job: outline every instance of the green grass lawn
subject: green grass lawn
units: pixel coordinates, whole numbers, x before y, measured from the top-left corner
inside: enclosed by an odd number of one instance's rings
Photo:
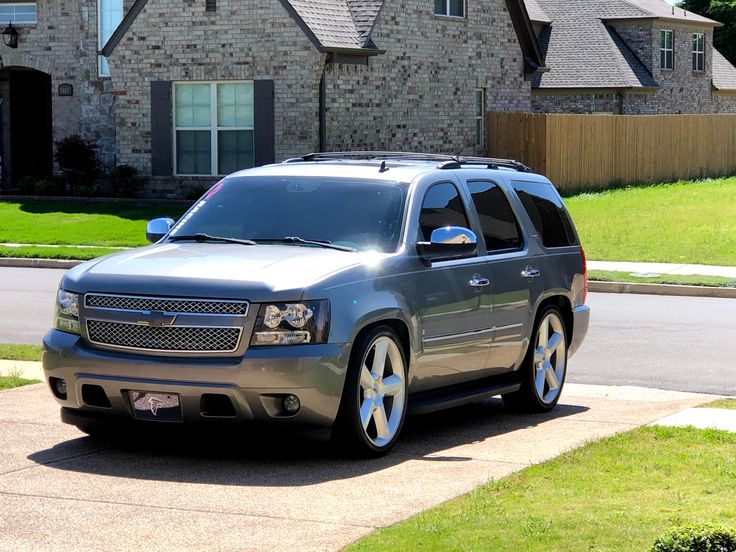
[[[109,254],[121,251],[120,249],[94,248],[82,248],[71,246],[53,247],[30,246],[14,247],[0,246],[0,257],[4,257],[53,259],[89,260]]]
[[[688,428],[644,427],[628,433],[598,441],[540,465],[530,467],[506,479],[481,486],[472,492],[389,528],[378,530],[349,548],[354,551],[434,550],[439,551],[535,551],[578,552],[583,550],[628,552],[649,550],[657,537],[680,525],[706,521],[736,529],[736,434]]]
[[[582,240],[589,260],[664,262],[736,266],[736,177],[733,178],[618,189],[595,193],[586,193],[566,198],[566,203],[572,215]]]
[[[40,383],[38,380],[30,380],[12,376],[0,376],[0,390],[8,389],[22,386],[31,384]]]
[[[647,277],[635,276],[627,272],[590,270],[589,273],[589,279],[593,281],[662,284],[689,285],[719,287],[736,287],[736,280],[731,278],[695,275],[662,275],[654,277]]]
[[[732,399],[724,399],[705,404],[700,406],[702,408],[711,408],[728,409],[732,409],[736,410],[736,398]]]
[[[186,209],[181,205],[149,207],[116,203],[62,203],[39,200],[14,203],[0,202],[0,243],[44,244],[59,245],[82,245],[135,247],[147,244],[145,237],[145,227],[148,220],[159,217],[168,216],[177,219]],[[5,256],[21,256],[32,251],[4,248],[0,255]],[[61,256],[65,251],[46,250],[52,255]],[[90,251],[82,254],[98,256],[103,253]]]
[[[42,355],[42,347],[39,345],[13,344],[4,344],[0,343],[0,360],[31,361],[41,361]]]

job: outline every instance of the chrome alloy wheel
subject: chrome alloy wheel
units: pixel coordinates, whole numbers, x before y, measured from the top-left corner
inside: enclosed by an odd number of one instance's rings
[[[401,426],[406,398],[406,372],[401,352],[393,339],[383,335],[375,339],[368,348],[361,365],[359,394],[360,416],[361,424],[367,438],[375,447],[383,447],[390,443]]]
[[[537,396],[542,403],[546,405],[553,404],[560,392],[560,388],[565,376],[567,355],[566,354],[566,342],[564,326],[562,321],[556,312],[549,312],[541,321],[538,329],[536,346],[533,359],[534,369],[534,379]]]

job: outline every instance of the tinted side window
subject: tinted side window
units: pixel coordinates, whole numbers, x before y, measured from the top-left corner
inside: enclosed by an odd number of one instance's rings
[[[468,218],[461,198],[455,186],[449,182],[433,185],[426,193],[419,218],[420,230],[419,241],[429,241],[433,230],[447,226],[461,226],[469,229]]]
[[[558,195],[549,184],[516,181],[512,183],[525,209],[542,240],[545,247],[561,247],[578,244],[572,223]]]
[[[504,193],[496,184],[489,182],[468,182],[468,186],[472,196],[479,218],[488,253],[502,250],[517,249],[521,248],[521,239],[518,224],[511,207]]]

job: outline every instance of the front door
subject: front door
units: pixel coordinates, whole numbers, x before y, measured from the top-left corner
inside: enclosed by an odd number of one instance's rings
[[[423,270],[412,274],[415,284],[415,298],[422,336],[422,352],[417,359],[411,391],[420,391],[482,378],[492,336],[490,321],[491,296],[490,286],[481,284],[487,277],[485,260],[476,258],[435,263]],[[425,195],[420,216],[418,232],[420,240],[428,241],[433,230],[446,226],[470,227],[466,210],[456,186],[449,182],[441,182],[430,186]]]

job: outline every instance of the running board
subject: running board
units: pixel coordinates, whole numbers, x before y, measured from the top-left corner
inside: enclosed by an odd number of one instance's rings
[[[422,392],[410,396],[407,411],[409,415],[424,414],[476,402],[495,396],[518,391],[521,386],[519,382],[509,378],[504,378],[504,381],[497,381],[482,380],[451,387]]]

